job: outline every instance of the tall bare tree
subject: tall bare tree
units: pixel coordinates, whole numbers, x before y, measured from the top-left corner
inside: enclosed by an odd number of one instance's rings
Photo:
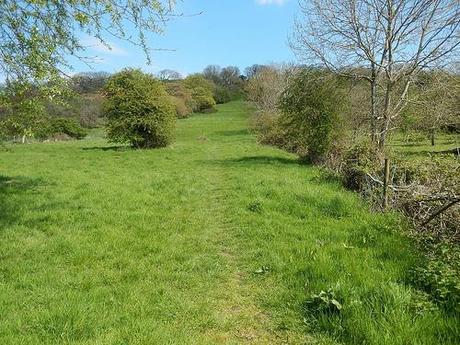
[[[221,84],[221,73],[222,69],[220,66],[216,65],[209,65],[204,68],[203,73],[202,73],[205,78],[212,81],[217,85]]]
[[[407,102],[410,88],[415,78],[422,70],[446,65],[458,55],[460,44],[460,0],[299,0],[302,16],[296,20],[294,33],[291,40],[292,49],[306,62],[319,64],[344,75],[369,81],[369,111],[372,138],[383,151],[387,136]]]
[[[157,73],[157,76],[160,80],[165,81],[171,81],[183,79],[182,75],[178,72],[170,69],[163,69]]]

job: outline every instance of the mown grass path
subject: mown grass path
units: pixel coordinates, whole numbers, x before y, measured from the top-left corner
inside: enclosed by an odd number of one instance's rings
[[[15,146],[8,152],[0,152],[0,344],[405,344],[456,344],[460,333],[457,318],[419,305],[428,302],[410,287],[409,270],[418,258],[404,238],[397,234],[399,223],[396,216],[371,214],[358,198],[334,183],[322,181],[316,168],[299,165],[294,156],[272,148],[259,146],[247,130],[248,114],[243,104],[238,102],[221,106],[217,114],[199,115],[178,122],[177,142],[169,148],[144,151],[113,147],[96,135],[80,142],[50,143]],[[330,288],[343,305],[342,312],[320,312],[304,305],[311,295]]]

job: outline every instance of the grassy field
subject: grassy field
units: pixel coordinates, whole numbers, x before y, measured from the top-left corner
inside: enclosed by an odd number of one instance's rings
[[[460,134],[452,134],[438,133],[435,137],[435,146],[432,145],[428,135],[418,134],[417,136],[419,140],[412,142],[404,141],[405,136],[400,133],[394,134],[394,136],[390,146],[394,152],[404,156],[404,157],[409,158],[423,159],[430,155],[454,149],[460,147]]]
[[[247,113],[242,103],[221,105],[217,114],[201,115],[179,121],[176,144],[164,149],[144,151],[112,146],[96,134],[83,141],[10,146],[10,151],[0,153],[0,344],[392,344],[458,344],[460,340],[460,318],[437,309],[424,295],[411,287],[410,270],[420,259],[400,232],[401,224],[396,215],[372,214],[361,200],[335,183],[323,180],[316,168],[298,164],[294,156],[272,148],[258,145],[247,129]]]

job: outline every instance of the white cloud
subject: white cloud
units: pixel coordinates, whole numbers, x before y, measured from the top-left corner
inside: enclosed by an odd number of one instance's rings
[[[285,4],[287,0],[255,0],[257,4],[264,6],[267,5],[276,5],[281,6]]]
[[[109,41],[106,41],[106,44],[102,43],[98,38],[88,36],[81,40],[81,44],[88,49],[107,55],[118,56],[127,56],[128,52],[122,48]]]

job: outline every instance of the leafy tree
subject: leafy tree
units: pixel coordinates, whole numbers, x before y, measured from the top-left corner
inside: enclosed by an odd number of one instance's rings
[[[0,94],[0,103],[4,111],[4,118],[0,124],[1,130],[5,136],[12,137],[19,137],[22,143],[26,143],[27,138],[33,138],[37,132],[46,125],[45,110],[44,104],[40,94],[37,89],[26,83],[12,82],[8,82],[5,88],[3,88]]]
[[[316,71],[303,70],[291,79],[281,97],[279,106],[282,113],[280,120],[288,140],[293,141],[297,147],[304,149],[306,153],[304,157],[313,162],[321,161],[328,152],[339,127],[339,116],[344,104],[343,100],[344,98],[335,76]]]
[[[67,118],[51,115],[48,110],[48,99],[44,98],[40,88],[26,83],[12,82],[8,82],[6,87],[2,89],[0,96],[3,113],[2,119],[0,122],[0,130],[5,138],[19,138],[22,143],[25,143],[28,138],[32,138],[44,140],[56,134],[64,134],[71,138],[80,139],[86,136],[86,132],[74,118],[67,117]],[[52,103],[54,107],[60,105],[59,103]]]
[[[232,100],[237,99],[241,96],[243,92],[244,82],[244,76],[241,75],[238,67],[234,66],[230,66],[223,68],[220,75],[222,82],[223,87],[228,90],[229,101]]]
[[[0,71],[9,79],[46,80],[52,79],[67,67],[67,56],[72,55],[87,61],[83,53],[84,47],[78,36],[81,31],[98,39],[101,43],[110,46],[104,36],[115,36],[129,41],[142,47],[148,59],[149,51],[146,42],[145,31],[160,32],[165,19],[173,12],[174,0],[153,0],[149,1],[141,0],[120,1],[114,0],[55,0],[51,1],[39,0],[6,0],[0,2]],[[137,31],[137,36],[128,35],[126,29],[126,23]]]
[[[106,85],[106,100],[104,104],[104,113],[107,120],[106,124],[107,136],[112,142],[123,143],[128,143],[137,148],[147,148],[164,147],[172,142],[175,123],[175,115],[174,106],[162,83],[150,75],[134,69],[126,69],[110,77]]]
[[[194,103],[194,110],[200,112],[205,112],[214,111],[216,103],[214,98],[214,94],[215,86],[213,82],[206,79],[200,74],[191,75],[184,79],[184,84],[186,88],[190,90]]]

